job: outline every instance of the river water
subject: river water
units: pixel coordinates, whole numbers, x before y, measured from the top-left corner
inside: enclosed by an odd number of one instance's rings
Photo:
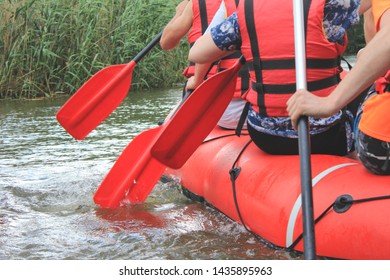
[[[112,209],[101,209],[93,203],[93,194],[120,154],[133,137],[146,129],[153,127],[166,116],[180,98],[181,89],[160,91],[130,92],[118,109],[83,141],[76,141],[57,123],[55,114],[68,98],[22,101],[0,100],[0,260],[63,260],[67,259],[86,260],[126,259],[135,260],[153,259],[158,260],[235,259],[302,259],[286,251],[273,249],[257,240],[240,225],[215,210],[186,198],[177,184],[159,182],[144,203]]]

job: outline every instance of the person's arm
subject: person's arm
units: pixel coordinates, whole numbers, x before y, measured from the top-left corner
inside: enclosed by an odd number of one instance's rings
[[[367,45],[375,35],[375,27],[374,18],[372,13],[372,9],[371,8],[365,12],[364,15],[364,35],[366,43]]]
[[[203,64],[212,62],[216,61],[232,52],[229,52],[219,49],[212,38],[211,34],[207,33],[199,38],[191,49],[189,53],[188,59],[193,62]]]
[[[370,9],[372,5],[372,0],[361,0],[359,10],[359,15],[362,15]]]
[[[318,97],[305,90],[299,90],[287,101],[287,108],[293,124],[297,129],[297,120],[302,115],[317,117],[328,117],[334,114],[345,106],[378,78],[386,73],[390,68],[390,9],[383,14],[381,19],[379,32],[374,37],[367,45],[353,68],[330,95],[326,97]]]
[[[200,63],[195,63],[195,71],[194,76],[190,77],[187,82],[186,89],[187,91],[196,89],[204,80],[204,79],[208,73],[211,68],[213,63],[211,62],[207,62],[202,64]],[[220,6],[213,18],[205,33],[206,34],[210,33],[211,28],[212,28],[221,23],[226,17],[226,7],[224,1],[222,1]]]
[[[195,68],[195,74],[188,80],[187,85],[187,89],[194,89],[198,86],[203,82],[205,77],[213,62],[218,60],[234,52],[235,51],[229,52],[219,49],[214,42],[210,33],[207,33],[199,38],[191,49],[188,56],[189,61],[196,63]]]
[[[191,27],[193,22],[192,1],[184,0],[176,8],[176,14],[167,25],[164,29],[162,36],[160,40],[160,44],[161,48],[165,50],[169,50],[175,48],[179,43],[182,38],[187,34]]]
[[[238,29],[238,21],[235,13],[210,30],[210,32],[205,34],[199,38],[189,52],[189,60],[196,63],[195,75],[189,82],[195,87],[202,82],[207,71],[212,63],[236,51],[236,50],[240,44],[240,35]],[[227,24],[231,27],[226,28]],[[232,26],[235,32],[232,32]],[[225,31],[229,29],[229,32]]]
[[[204,78],[207,74],[212,65],[212,63],[208,63],[202,64],[196,63],[195,66],[195,71],[194,76],[190,77],[187,82],[186,89],[187,91],[196,89],[204,80]]]
[[[219,24],[212,28],[209,33],[205,34],[198,39],[194,45],[190,50],[189,55],[189,60],[195,63],[199,63],[201,64],[208,63],[219,60],[221,58],[234,52],[240,48],[241,44],[241,36],[238,24],[237,14],[235,12]]]
[[[205,77],[213,62],[217,61],[230,53],[219,49],[215,44],[210,33],[207,33],[199,38],[191,49],[189,53],[189,60],[196,63],[195,68],[195,72],[194,76],[189,79],[187,83],[187,89],[194,89],[198,86],[203,82]]]

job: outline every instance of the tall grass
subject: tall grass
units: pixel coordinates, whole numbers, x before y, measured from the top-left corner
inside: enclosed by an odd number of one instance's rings
[[[99,70],[109,65],[127,63],[140,51],[159,33],[174,13],[176,1],[170,0],[60,0],[0,0],[0,98],[31,98],[44,96],[49,97],[58,94],[72,94],[89,78]],[[138,64],[133,73],[133,82],[132,89],[168,87],[175,83],[184,81],[180,73],[185,67],[188,48],[184,41],[180,47],[168,52],[156,47]]]
[[[366,45],[365,41],[364,32],[364,23],[363,16],[360,21],[355,27],[348,29],[347,33],[348,35],[348,46],[346,50],[346,55],[356,55],[358,51]]]

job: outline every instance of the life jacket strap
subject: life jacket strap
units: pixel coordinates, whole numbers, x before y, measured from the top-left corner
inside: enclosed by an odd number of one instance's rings
[[[330,59],[322,59],[306,58],[306,69],[331,69],[339,67],[341,62],[341,57],[339,57],[335,59],[334,58]],[[268,60],[262,60],[262,70],[278,70],[295,69],[295,58],[290,59]],[[248,68],[250,71],[256,70],[252,62],[247,62]]]
[[[296,90],[296,83],[286,84],[273,84],[253,83],[252,81],[252,89],[258,93],[263,95],[268,93],[277,94],[293,94]],[[316,91],[328,88],[332,86],[337,85],[340,81],[340,77],[339,73],[324,79],[308,82],[307,83],[307,87],[308,91]]]
[[[241,114],[239,121],[236,128],[235,133],[238,136],[240,136],[244,125],[246,121],[248,114],[250,106],[250,102],[246,102],[246,103]]]

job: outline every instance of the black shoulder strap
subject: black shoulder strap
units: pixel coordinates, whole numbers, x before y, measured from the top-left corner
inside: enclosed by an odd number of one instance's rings
[[[262,70],[262,63],[260,59],[260,53],[258,39],[256,30],[255,26],[254,13],[254,7],[253,0],[248,0],[244,2],[244,5],[246,24],[250,40],[253,59],[253,67],[255,72],[256,78],[257,83],[256,84],[258,88],[255,90],[259,93],[258,96],[257,104],[259,104],[260,110],[260,114],[265,114],[264,106],[260,105],[264,105],[264,96],[262,86],[263,79]]]
[[[309,12],[311,4],[311,0],[304,0],[303,4],[304,10],[304,22],[305,34],[307,35],[308,19]],[[307,37],[306,35],[305,38]]]
[[[239,0],[235,0],[236,6],[237,8],[239,4]]]
[[[346,63],[349,70],[351,70],[353,68],[351,64],[343,57],[340,57],[342,58],[340,59]]]
[[[199,2],[200,14],[201,18],[201,22],[202,34],[207,30],[208,26],[208,20],[207,9],[206,0],[198,0]]]

